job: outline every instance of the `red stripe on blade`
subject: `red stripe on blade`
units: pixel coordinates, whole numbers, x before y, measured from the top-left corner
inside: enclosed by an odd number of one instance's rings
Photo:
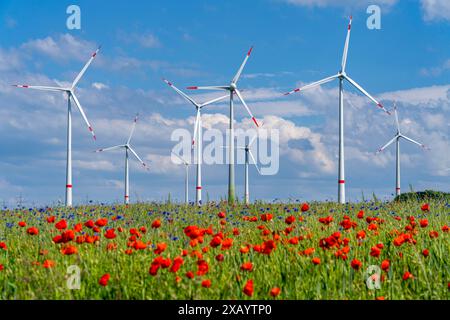
[[[72,185],[68,185],[70,184],[66,185],[66,188],[72,188]]]
[[[199,88],[196,86],[190,86],[192,87],[187,87],[187,89],[192,90],[196,90]]]
[[[247,54],[247,56],[250,56],[253,49],[253,47],[251,47]]]
[[[252,117],[252,119],[256,126],[259,127],[259,125],[256,119],[254,118],[256,117]]]
[[[345,180],[338,180],[338,183],[341,184],[345,184]]]
[[[201,186],[197,186],[196,188],[197,190],[201,190],[203,188]]]

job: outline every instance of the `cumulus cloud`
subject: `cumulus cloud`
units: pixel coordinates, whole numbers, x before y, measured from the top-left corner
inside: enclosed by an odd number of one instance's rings
[[[450,2],[447,0],[421,0],[421,5],[423,12],[425,22],[426,21],[437,21],[446,20],[450,21]]]

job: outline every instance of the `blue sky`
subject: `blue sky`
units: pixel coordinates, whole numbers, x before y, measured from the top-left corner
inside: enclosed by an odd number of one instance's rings
[[[424,152],[412,145],[402,145],[402,188],[449,190],[450,163],[449,124],[450,94],[450,6],[446,0],[397,1],[393,0],[370,1],[288,0],[232,1],[142,1],[131,4],[124,1],[30,1],[22,2],[3,0],[0,5],[0,134],[0,200],[12,206],[20,195],[29,204],[50,204],[64,197],[66,108],[63,97],[50,93],[21,91],[10,86],[15,83],[54,85],[56,81],[71,81],[95,48],[101,44],[102,50],[78,86],[79,98],[98,136],[98,141],[93,143],[78,113],[74,111],[74,201],[78,204],[87,200],[111,202],[122,199],[123,177],[123,158],[121,153],[93,154],[94,149],[120,143],[126,139],[134,113],[142,114],[134,142],[135,148],[151,165],[152,170],[145,172],[135,163],[131,168],[131,200],[162,200],[170,193],[179,200],[183,193],[183,169],[170,163],[170,132],[179,127],[192,128],[194,111],[160,80],[165,76],[181,88],[191,85],[223,85],[230,81],[250,46],[255,46],[240,83],[245,98],[255,115],[269,127],[280,130],[281,161],[279,174],[275,176],[259,176],[251,170],[252,199],[292,198],[307,200],[336,198],[337,155],[337,83],[333,82],[303,95],[281,97],[282,93],[302,84],[335,74],[339,69],[349,14],[354,16],[347,70],[348,74],[388,107],[397,99],[402,127],[406,134],[430,146],[431,151]],[[346,150],[347,192],[350,200],[375,193],[382,197],[390,197],[394,184],[394,148],[376,157],[373,152],[394,134],[393,119],[386,116],[352,88],[346,86]],[[213,200],[226,195],[227,166],[206,166],[204,170],[204,189]],[[206,110],[204,126],[225,129],[227,108],[224,103]],[[370,30],[366,27],[367,5],[377,2],[381,8],[381,30]],[[72,3],[81,7],[81,30],[68,30],[66,9]],[[250,125],[241,105],[237,105],[237,126],[245,127]],[[237,169],[238,196],[242,194],[242,166]],[[208,93],[195,96],[200,100],[217,95]]]

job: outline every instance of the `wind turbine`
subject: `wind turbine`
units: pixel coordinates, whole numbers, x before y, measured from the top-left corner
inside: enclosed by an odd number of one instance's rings
[[[339,79],[339,158],[338,181],[338,200],[341,204],[345,203],[345,168],[344,164],[345,160],[344,155],[344,110],[343,83],[345,79],[347,81],[363,94],[367,97],[388,114],[390,114],[388,110],[385,109],[383,105],[374,98],[363,88],[351,78],[347,75],[346,70],[347,57],[350,37],[352,20],[352,17],[350,17],[344,48],[342,59],[341,67],[340,71],[336,74],[318,81],[293,90],[284,94],[288,95],[308,89],[324,84],[336,79]]]
[[[138,119],[138,115],[136,115],[132,127],[129,137],[125,145],[119,145],[115,146],[96,150],[96,152],[101,152],[114,150],[123,148],[125,151],[125,183],[124,202],[127,206],[129,203],[129,152],[148,170],[147,166],[133,149],[130,144],[136,125]]]
[[[229,85],[221,86],[193,86],[186,88],[192,90],[222,90],[229,91],[230,102],[229,131],[229,172],[228,195],[228,203],[234,203],[235,199],[235,191],[234,158],[234,126],[233,122],[234,120],[234,112],[233,95],[236,94],[239,99],[242,103],[250,116],[257,127],[260,127],[256,119],[245,102],[240,92],[237,87],[237,83],[246,64],[249,58],[252,51],[253,47],[251,47],[248,52],[243,62]]]
[[[198,103],[186,94],[173,85],[172,83],[165,79],[162,80],[165,82],[180,95],[194,105],[197,111],[196,118],[194,126],[194,132],[193,136],[192,147],[194,147],[197,138],[197,164],[196,187],[196,204],[201,206],[202,194],[202,177],[201,173],[202,157],[202,130],[201,113],[201,109],[206,106],[219,101],[223,99],[228,97],[228,95],[223,96],[206,102],[201,104]]]
[[[172,154],[176,156],[179,160],[180,159],[185,166],[185,203],[188,204],[189,204],[189,193],[188,189],[189,183],[189,167],[191,164],[190,162],[184,159],[180,156],[172,151]]]
[[[395,121],[397,129],[397,132],[393,139],[392,139],[386,144],[382,147],[376,152],[377,154],[381,152],[390,145],[395,142],[396,142],[396,187],[395,192],[397,196],[400,195],[400,143],[400,139],[402,138],[425,149],[427,148],[426,146],[404,135],[400,132],[400,128],[397,110],[396,104],[394,102],[394,107]]]
[[[261,174],[260,170],[257,165],[257,163],[251,151],[251,147],[252,145],[256,140],[257,136],[255,135],[249,142],[249,143],[244,146],[237,146],[236,149],[245,151],[245,162],[244,183],[244,187],[245,185],[244,194],[244,201],[247,206],[250,202],[249,183],[249,160],[251,159],[253,164],[254,164],[259,174]],[[224,148],[228,148],[226,145]]]
[[[80,112],[95,141],[96,137],[95,134],[90,124],[78,99],[75,94],[75,90],[78,83],[99,52],[100,46],[91,56],[91,57],[77,76],[70,87],[64,87],[60,85],[59,87],[41,86],[19,85],[12,85],[19,88],[32,89],[43,91],[62,92],[67,94],[68,107],[67,122],[67,153],[66,176],[66,183],[65,204],[68,208],[72,206],[72,132],[72,114],[71,99],[73,101]]]

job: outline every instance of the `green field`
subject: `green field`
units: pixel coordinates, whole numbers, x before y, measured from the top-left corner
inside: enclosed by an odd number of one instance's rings
[[[59,208],[28,210],[6,210],[0,212],[0,298],[5,299],[377,299],[450,299],[450,234],[446,226],[450,225],[450,207],[445,200],[429,200],[429,210],[421,210],[423,202],[408,200],[404,202],[372,202],[356,203],[345,206],[324,202],[309,202],[309,209],[302,212],[302,203],[278,204],[257,203],[250,206],[238,205],[231,207],[224,203],[210,203],[201,207],[167,204],[137,204],[128,206],[88,206],[69,209]],[[382,267],[379,289],[369,289],[366,282],[369,275],[365,272],[370,265]],[[80,271],[80,288],[73,290],[68,288],[67,283],[72,274],[67,267],[76,265]]]

